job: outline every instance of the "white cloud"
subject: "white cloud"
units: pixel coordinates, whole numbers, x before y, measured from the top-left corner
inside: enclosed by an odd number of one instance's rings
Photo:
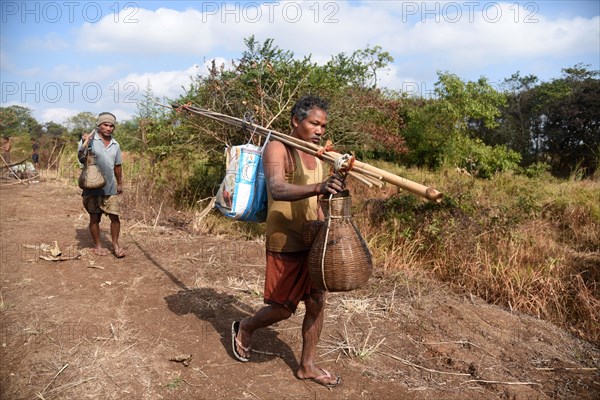
[[[453,17],[443,18],[437,23],[432,18],[421,22],[412,27],[404,39],[405,44],[393,50],[404,57],[425,55],[449,66],[462,69],[467,68],[477,68],[489,65],[515,57],[530,59],[545,57],[575,55],[598,51],[600,44],[599,30],[600,18],[576,18],[569,20],[550,20],[540,15],[535,17],[536,23],[526,23],[522,20],[515,20],[515,15],[524,15],[527,10],[521,8],[521,14],[516,10],[514,4],[494,3],[497,8],[497,13],[473,12],[472,22],[465,16],[452,23]]]
[[[202,14],[195,10],[187,10],[183,12],[164,8],[160,8],[155,11],[140,9],[131,17],[130,11],[121,11],[119,24],[114,22],[114,16],[108,15],[95,24],[85,23],[77,32],[77,46],[82,50],[105,53],[137,55],[154,55],[158,57],[167,54],[200,54],[209,49],[217,43],[216,38],[212,38],[208,25],[202,23]],[[130,16],[130,21],[126,22],[126,16]]]
[[[534,60],[543,57],[566,56],[598,52],[600,46],[599,31],[600,18],[550,19],[514,3],[474,3],[441,2],[431,3],[370,1],[360,3],[338,2],[304,2],[290,1],[266,3],[257,8],[257,3],[231,3],[205,2],[198,5],[198,10],[189,9],[180,11],[164,8],[154,10],[139,9],[135,16],[136,23],[115,23],[112,16],[107,16],[94,25],[85,24],[78,31],[80,48],[93,52],[130,54],[151,57],[169,57],[173,55],[196,57],[216,53],[224,56],[231,51],[239,52],[244,49],[243,39],[253,34],[261,42],[270,37],[276,38],[275,45],[294,52],[298,56],[313,54],[313,60],[321,63],[341,52],[349,53],[367,46],[380,45],[397,58],[417,58],[433,70],[447,69],[460,74],[514,58]],[[164,71],[148,78],[160,78],[156,88],[161,88],[162,81],[178,80]],[[434,17],[435,10],[442,14]],[[121,20],[127,15],[123,10]]]
[[[243,39],[254,34],[259,41],[274,37],[278,46],[301,55],[313,54],[317,57],[329,57],[340,52],[351,52],[369,43],[375,43],[380,35],[390,31],[397,32],[398,24],[386,10],[371,5],[351,6],[345,2],[314,2],[282,1],[263,4],[257,8],[255,3],[230,3],[205,2],[199,4],[199,10],[190,9],[180,11],[163,8],[155,10],[139,9],[135,15],[136,23],[115,23],[113,16],[107,16],[95,24],[85,23],[77,32],[77,45],[82,51],[163,57],[176,54],[190,56],[202,56],[217,51],[223,54],[229,51],[239,51],[244,49]]]
[[[177,70],[153,72],[132,73],[119,80],[122,82],[135,85],[138,91],[138,98],[141,98],[150,84],[151,89],[155,97],[161,98],[167,97],[172,99],[184,94],[184,88],[187,88],[191,82],[192,77],[207,75],[207,69],[212,61],[207,61],[202,65],[192,65],[184,70]],[[215,59],[217,65],[224,63],[228,65],[224,57]]]
[[[51,121],[60,124],[64,125],[67,119],[78,114],[81,110],[74,109],[68,108],[45,108],[38,113],[38,122],[43,123],[49,122]]]

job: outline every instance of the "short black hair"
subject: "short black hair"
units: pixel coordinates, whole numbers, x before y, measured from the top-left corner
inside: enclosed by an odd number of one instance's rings
[[[327,113],[328,111],[328,103],[324,100],[316,96],[311,95],[307,95],[300,98],[294,105],[291,111],[291,118],[293,121],[294,115],[298,120],[300,122],[307,117],[309,112],[314,108],[320,109]]]

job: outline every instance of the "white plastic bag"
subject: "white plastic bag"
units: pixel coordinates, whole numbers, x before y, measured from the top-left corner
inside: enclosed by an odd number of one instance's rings
[[[225,216],[237,220],[251,222],[265,222],[267,213],[267,192],[262,160],[262,153],[268,141],[261,147],[248,144],[226,148],[226,174],[217,193],[215,205]]]

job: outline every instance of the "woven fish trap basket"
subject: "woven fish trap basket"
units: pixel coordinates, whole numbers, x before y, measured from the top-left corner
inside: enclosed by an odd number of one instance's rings
[[[307,221],[303,224],[302,231],[302,237],[303,243],[307,246],[312,246],[317,235],[321,228],[325,225],[325,221],[313,220],[311,221]]]
[[[372,273],[372,263],[371,254],[357,227],[352,220],[351,211],[351,197],[348,190],[335,195],[321,199],[320,204],[325,216],[325,220],[318,232],[312,244],[308,258],[309,274],[314,284],[319,288],[332,292],[349,291],[359,288],[367,282]]]
[[[88,153],[86,157],[86,164],[78,180],[78,184],[81,189],[98,189],[104,187],[106,183],[106,181],[100,169],[97,164],[96,160],[96,156],[92,153]]]

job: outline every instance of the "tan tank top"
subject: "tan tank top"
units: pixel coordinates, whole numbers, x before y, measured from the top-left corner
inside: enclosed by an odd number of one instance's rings
[[[268,190],[268,211],[266,223],[266,250],[280,252],[292,252],[305,250],[309,248],[302,242],[302,227],[305,221],[318,219],[318,196],[313,196],[305,199],[294,201],[274,201]],[[292,154],[294,167],[292,173],[285,173],[285,178],[288,183],[303,185],[315,184],[323,181],[323,165],[320,159],[316,159],[318,165],[312,170],[308,169],[303,162],[297,150],[288,148],[288,155]]]

